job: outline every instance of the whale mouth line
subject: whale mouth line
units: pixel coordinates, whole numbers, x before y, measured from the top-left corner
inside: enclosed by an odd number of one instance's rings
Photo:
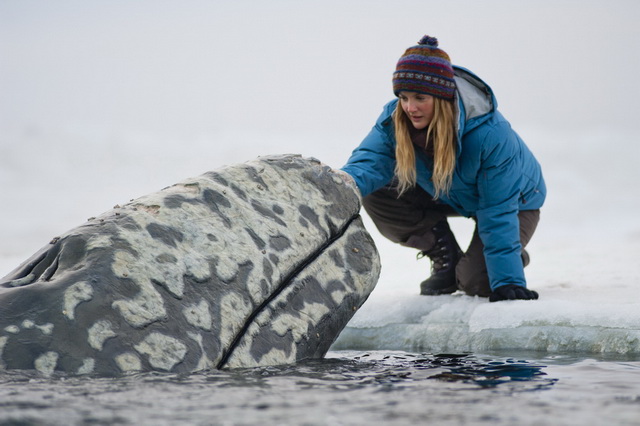
[[[247,318],[244,324],[235,336],[228,348],[222,356],[216,367],[218,369],[222,369],[233,354],[240,341],[244,336],[258,315],[274,300],[281,294],[302,271],[326,251],[332,245],[345,234],[351,224],[360,217],[360,214],[355,214],[344,223],[340,229],[319,247],[316,251],[306,258],[286,275],[276,289],[259,305],[254,310]]]

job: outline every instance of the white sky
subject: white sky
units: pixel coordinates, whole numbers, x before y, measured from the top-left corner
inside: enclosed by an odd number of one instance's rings
[[[0,1],[0,54],[1,126],[86,126],[99,131],[125,132],[134,130],[151,136],[169,134],[185,139],[241,127],[259,131],[301,131],[320,128],[320,132],[362,132],[369,127],[381,104],[392,96],[389,80],[398,56],[425,33],[436,35],[455,63],[474,70],[496,89],[501,107],[515,123],[570,128],[602,123],[626,127],[636,117],[633,105],[640,92],[635,76],[640,69],[639,3],[635,1],[452,1],[442,2],[420,1],[233,1],[27,1]]]

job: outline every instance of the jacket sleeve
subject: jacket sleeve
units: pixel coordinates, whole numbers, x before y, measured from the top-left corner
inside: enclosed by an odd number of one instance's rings
[[[392,130],[391,113],[395,107],[396,101],[393,101],[386,105],[383,112],[370,132],[352,153],[346,165],[341,168],[353,177],[363,197],[388,184],[394,175],[395,161],[395,141]]]
[[[482,153],[482,163],[478,179],[479,207],[476,213],[479,234],[484,246],[484,252],[490,284],[492,290],[507,284],[513,284],[526,287],[523,264],[521,257],[521,249],[518,214],[519,210],[520,184],[522,171],[518,145],[515,135],[507,125],[506,129],[493,129],[486,134]]]

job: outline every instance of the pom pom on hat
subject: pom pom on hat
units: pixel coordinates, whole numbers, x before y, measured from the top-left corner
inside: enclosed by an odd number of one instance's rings
[[[420,45],[427,45],[433,47],[438,47],[438,42],[437,38],[426,35],[422,37],[418,43]]]
[[[393,92],[397,95],[402,91],[410,91],[422,93],[449,100],[454,98],[456,85],[455,85],[453,69],[448,54],[439,48],[437,38],[426,35],[419,40],[418,45],[408,48],[398,62],[393,77]]]

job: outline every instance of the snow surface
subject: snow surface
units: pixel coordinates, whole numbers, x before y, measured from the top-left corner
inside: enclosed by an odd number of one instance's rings
[[[640,3],[633,1],[547,1],[529,2],[453,0],[439,3],[404,1],[272,1],[243,0],[235,2],[177,1],[40,1],[0,2],[0,276],[6,274],[55,236],[118,204],[212,169],[270,154],[302,153],[339,168],[373,124],[383,104],[391,99],[390,78],[398,56],[425,33],[436,36],[455,63],[474,70],[493,87],[502,111],[542,163],[549,191],[540,226],[529,247],[532,261],[526,272],[530,288],[539,291],[541,300],[493,303],[461,295],[420,297],[417,285],[428,275],[428,261],[416,261],[414,251],[388,243],[366,222],[380,249],[384,268],[378,286],[337,342],[335,347],[440,351],[525,349],[558,352],[640,354],[640,275],[639,170],[640,146],[635,130],[640,68]],[[473,228],[469,220],[451,220],[461,243],[467,243]]]

